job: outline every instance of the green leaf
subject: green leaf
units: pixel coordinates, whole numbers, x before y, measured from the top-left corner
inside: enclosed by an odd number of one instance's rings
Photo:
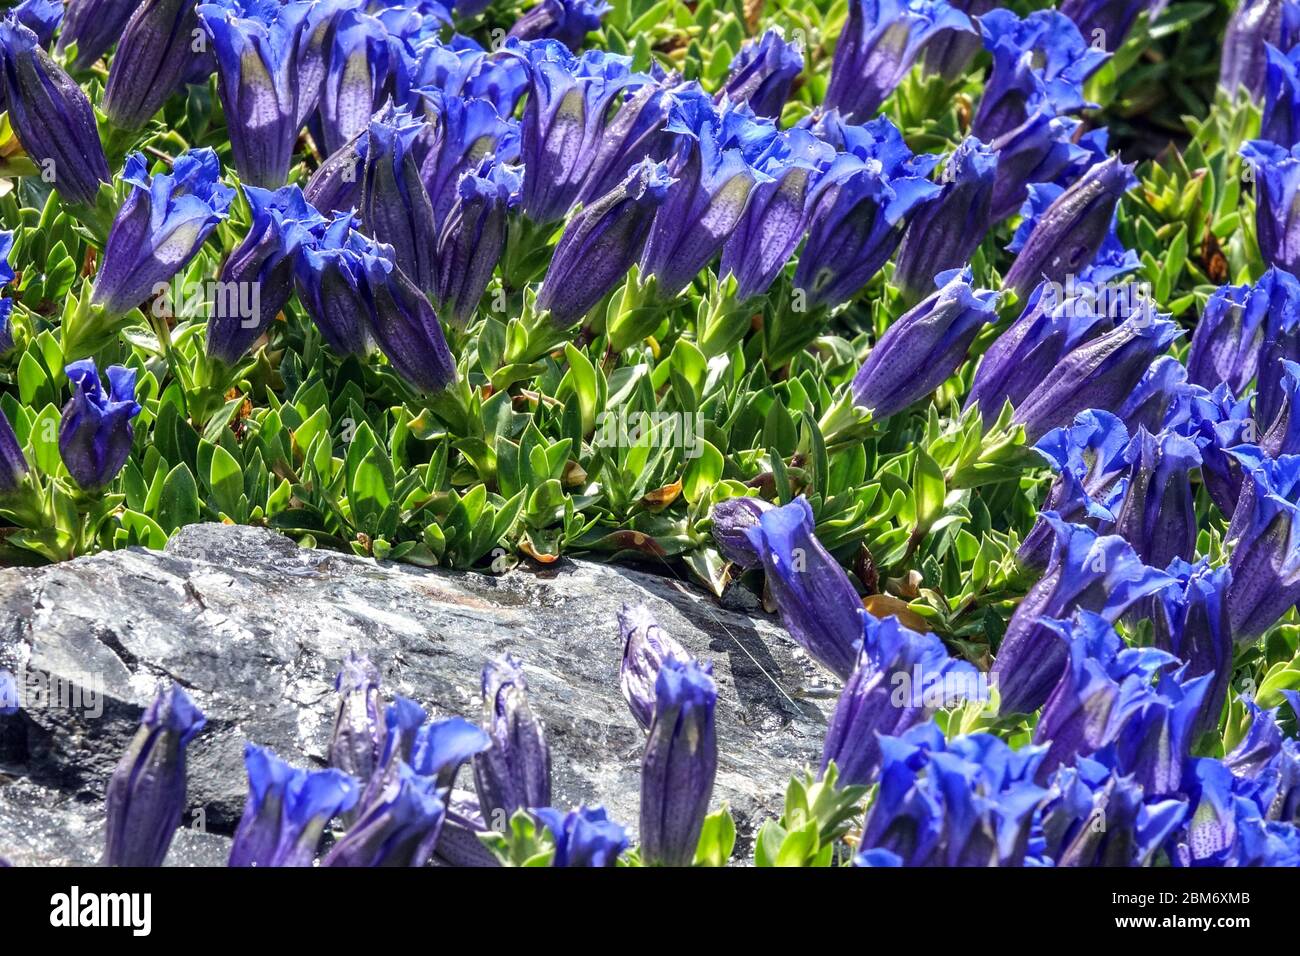
[[[736,827],[728,807],[724,807],[718,811],[709,815],[705,818],[693,865],[704,867],[721,867],[726,865],[734,849],[736,838]]]
[[[169,472],[163,483],[161,494],[155,515],[158,525],[169,534],[185,525],[195,523],[199,520],[199,493],[195,480],[186,464],[179,464]]]

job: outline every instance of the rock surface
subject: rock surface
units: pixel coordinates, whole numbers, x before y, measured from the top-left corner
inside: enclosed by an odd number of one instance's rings
[[[174,679],[188,690],[208,717],[207,727],[190,747],[188,830],[175,841],[169,865],[220,864],[247,793],[242,753],[245,740],[270,746],[292,763],[323,765],[334,710],[333,676],[349,649],[366,653],[381,668],[384,693],[411,696],[434,714],[479,717],[479,672],[485,660],[509,651],[523,658],[533,706],[544,719],[553,751],[555,805],[600,804],[635,831],[643,735],[622,699],[618,678],[621,648],[615,614],[624,602],[645,601],[664,628],[696,656],[713,661],[720,692],[717,720],[720,764],[713,804],[729,801],[744,840],[779,805],[789,775],[819,756],[829,701],[810,693],[832,681],[785,636],[778,623],[723,609],[696,589],[675,580],[617,566],[565,560],[540,574],[518,569],[500,576],[421,569],[303,548],[269,530],[200,524],[183,529],[162,553],[132,550],[101,554],[46,568],[0,570],[0,665],[19,675],[24,706],[18,714],[0,718],[0,855],[16,863],[96,863],[102,846],[103,787],[160,681]]]

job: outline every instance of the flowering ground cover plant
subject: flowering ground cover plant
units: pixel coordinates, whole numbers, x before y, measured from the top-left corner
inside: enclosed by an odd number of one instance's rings
[[[708,593],[749,587],[839,687],[819,763],[788,783],[784,813],[756,831],[751,858],[761,866],[1300,866],[1300,213],[1300,2],[1280,0],[993,4],[992,0],[465,0],[28,0],[4,5],[0,46],[0,561],[56,562],[104,549],[161,548],[178,528],[203,520],[266,526],[308,545],[421,565],[496,572],[584,555],[687,575]],[[553,806],[551,746],[528,701],[526,648],[484,666],[481,714],[431,716],[405,697],[385,701],[374,664],[359,654],[341,662],[328,769],[298,769],[250,740],[247,806],[231,847],[231,865],[722,865],[732,860],[737,829],[712,794],[718,760],[712,663],[692,657],[639,606],[609,622],[624,644],[622,691],[645,735],[639,821],[614,821],[603,808]],[[106,863],[161,865],[185,803],[187,749],[202,746],[204,717],[180,686],[162,686],[108,786]],[[0,669],[0,716],[18,700],[12,675]]]

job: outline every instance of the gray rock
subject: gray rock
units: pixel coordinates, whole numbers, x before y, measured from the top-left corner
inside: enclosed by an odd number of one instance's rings
[[[101,554],[46,568],[0,570],[0,665],[19,675],[25,707],[15,716],[0,717],[0,855],[19,863],[94,863],[102,845],[103,787],[160,681],[177,680],[209,717],[206,729],[190,746],[189,816],[168,863],[187,866],[221,861],[247,792],[242,753],[246,740],[268,746],[293,763],[323,765],[334,712],[333,676],[348,650],[360,650],[381,668],[384,692],[409,695],[437,715],[479,716],[479,672],[485,660],[509,651],[523,658],[533,706],[545,722],[553,753],[555,805],[604,804],[615,818],[636,830],[642,734],[621,697],[618,676],[622,649],[614,614],[624,602],[645,601],[667,631],[698,657],[713,660],[720,694],[717,719],[720,766],[713,802],[730,803],[744,841],[779,806],[788,776],[818,758],[829,702],[805,699],[802,688],[828,680],[775,623],[720,608],[698,590],[672,579],[622,567],[566,559],[540,573],[517,569],[500,576],[421,569],[306,548],[265,529],[198,524],[182,530],[162,553],[135,549]]]

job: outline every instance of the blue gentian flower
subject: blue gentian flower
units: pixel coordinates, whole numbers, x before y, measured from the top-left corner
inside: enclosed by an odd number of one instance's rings
[[[642,274],[656,276],[660,295],[671,296],[682,291],[713,258],[740,223],[757,186],[775,179],[791,162],[808,163],[804,156],[792,157],[786,147],[787,142],[770,122],[760,120],[746,107],[724,103],[719,107],[697,87],[673,96],[667,129],[678,138],[666,167],[676,181],[669,187],[665,201],[657,213],[641,259]]]
[[[71,476],[84,491],[96,491],[106,486],[120,471],[129,456],[134,436],[132,421],[142,409],[135,399],[136,371],[119,366],[112,366],[106,369],[110,387],[105,395],[94,359],[85,359],[71,364],[64,370],[73,388],[73,396],[63,409],[58,439],[60,455]]]
[[[382,22],[358,9],[342,11],[323,54],[323,67],[319,105],[320,129],[323,140],[320,144],[326,155],[333,154],[370,125],[371,117],[387,95],[400,96],[405,92],[397,75],[403,67],[397,42],[390,35]]]
[[[997,292],[973,289],[970,269],[954,270],[937,275],[935,279],[940,288],[892,324],[870,351],[851,383],[853,403],[872,410],[873,418],[884,419],[903,410],[939,387],[963,362],[976,335],[985,324],[996,319]]]
[[[828,114],[812,129],[840,152],[814,190],[808,238],[795,272],[795,286],[805,292],[809,308],[818,305],[834,306],[849,300],[876,274],[898,246],[912,214],[941,192],[941,186],[926,178],[940,159],[934,154],[913,155],[898,130],[885,116],[861,126],[845,126],[835,114]]]
[[[1300,143],[1290,147],[1260,140],[1251,140],[1241,148],[1240,155],[1253,166],[1256,208],[1256,236],[1260,252],[1266,263],[1281,268],[1294,275],[1300,272],[1300,217],[1297,213],[1296,191],[1300,188]]]
[[[775,119],[779,118],[796,79],[803,70],[804,58],[800,45],[787,41],[780,27],[770,27],[759,37],[748,40],[733,59],[728,77],[718,93],[733,102],[747,104],[757,116]]]
[[[647,158],[632,169],[619,187],[585,207],[570,220],[557,244],[538,296],[538,308],[549,310],[553,323],[568,327],[578,322],[624,279],[629,269],[641,255],[654,222],[654,213],[667,199],[669,189],[674,182],[665,164]]]
[[[196,57],[193,34],[200,28],[194,0],[144,0],[124,27],[111,62],[104,93],[103,108],[110,121],[119,128],[133,131],[142,129],[172,95],[180,89]]]
[[[367,130],[355,137],[323,162],[312,175],[304,189],[304,196],[311,205],[325,215],[344,213],[350,214],[361,207],[361,196],[369,135]]]
[[[63,54],[75,41],[78,53],[70,65],[75,69],[85,69],[105,54],[120,37],[127,21],[143,0],[68,0],[55,52]]]
[[[409,762],[411,769],[422,776],[434,779],[440,789],[449,790],[453,785],[460,768],[472,759],[481,754],[491,746],[492,740],[488,733],[478,726],[458,716],[454,716],[430,722],[418,728],[412,747]]]
[[[607,123],[605,135],[590,156],[590,163],[575,201],[589,205],[617,188],[625,180],[632,169],[648,158],[658,162],[667,160],[677,139],[677,135],[667,130],[671,105],[670,87],[674,78],[665,78],[646,83],[625,99]]]
[[[1066,426],[1081,411],[1091,408],[1114,411],[1119,408],[1154,360],[1181,332],[1174,322],[1143,312],[1125,319],[1113,330],[1080,345],[1064,355],[1057,365],[1036,385],[1016,408],[1014,420],[1024,425],[1028,440],[1035,441],[1052,428]]]
[[[1300,520],[1300,456],[1285,456],[1272,460],[1250,446],[1241,446],[1232,452],[1242,462],[1245,478],[1224,540],[1230,550],[1233,579],[1228,595],[1231,629],[1235,640],[1242,643],[1263,634],[1300,599]]]
[[[1283,371],[1280,386],[1281,400],[1277,413],[1259,442],[1260,448],[1270,457],[1277,458],[1283,455],[1300,454],[1300,364],[1282,359]]]
[[[757,526],[762,515],[774,506],[762,499],[754,497],[735,497],[723,500],[714,505],[711,514],[713,540],[718,550],[726,560],[748,570],[762,566],[761,556],[755,549],[747,534],[747,529]]]
[[[245,763],[249,779],[249,791],[243,815],[236,829],[230,852],[229,866],[304,867],[312,865],[323,831],[331,819],[352,809],[360,798],[360,787],[355,779],[336,769],[312,771],[291,767],[268,749],[246,743]]]
[[[421,178],[418,145],[427,128],[426,124],[411,117],[407,110],[390,106],[370,120],[360,214],[365,231],[377,241],[393,247],[395,263],[416,286],[427,294],[436,290],[435,262],[437,251],[437,233],[431,201]]]
[[[1184,784],[1191,808],[1185,826],[1172,840],[1171,864],[1182,867],[1211,866],[1300,866],[1300,829],[1292,824],[1267,821],[1255,801],[1239,792],[1240,780],[1224,762],[1203,757],[1190,762]]]
[[[0,356],[2,356],[15,346],[11,319],[13,300],[0,296]],[[13,231],[0,231],[0,288],[14,280],[15,274],[9,259],[13,244]]]
[[[243,183],[274,189],[286,182],[298,133],[299,53],[310,4],[302,2],[277,3],[272,0],[215,0],[198,5],[199,16],[212,40],[216,56],[219,93],[224,111],[234,162]]]
[[[663,662],[656,680],[656,703],[641,767],[640,846],[642,859],[647,865],[689,866],[693,860],[709,804],[717,768],[717,745],[714,713],[718,696],[711,665],[667,659]]]
[[[856,665],[862,633],[858,612],[862,603],[847,574],[816,538],[813,511],[806,498],[799,496],[786,505],[766,511],[760,517],[757,526],[746,529],[744,533],[759,556],[766,574],[767,588],[777,606],[782,622],[790,636],[812,656],[842,679],[848,679]]]
[[[837,42],[824,107],[838,111],[849,121],[860,123],[867,121],[904,78],[926,45],[934,37],[954,30],[973,32],[969,17],[945,0],[850,0],[848,18]]]
[[[1031,862],[1030,853],[1036,809],[1049,792],[1032,781],[1043,749],[1029,745],[1016,751],[991,734],[971,734],[946,741],[933,722],[918,725],[901,736],[881,739],[882,765],[879,790],[865,819],[855,865],[956,866],[1021,866]]]
[[[665,660],[672,659],[683,663],[691,660],[690,654],[660,627],[644,604],[632,606],[624,605],[618,614],[620,636],[623,642],[623,653],[620,671],[620,682],[623,694],[633,716],[642,727],[648,730],[653,719],[658,675]]]
[[[617,859],[629,846],[630,841],[623,827],[609,818],[604,807],[581,807],[566,814],[551,808],[536,808],[533,813],[551,833],[555,843],[555,852],[552,867],[611,867],[617,865]]]
[[[22,0],[12,9],[16,19],[35,33],[41,46],[47,48],[64,16],[64,6],[62,0]]]
[[[1144,562],[1155,567],[1167,567],[1174,559],[1191,560],[1195,554],[1197,527],[1190,473],[1201,465],[1201,455],[1195,442],[1173,431],[1162,431],[1154,435],[1141,426],[1134,436],[1124,456],[1129,467],[1124,489],[1114,509],[1115,519],[1113,532],[1125,538]]]
[[[1282,378],[1286,361],[1300,360],[1300,280],[1291,274],[1278,269],[1270,269],[1259,279],[1252,297],[1264,296],[1268,303],[1264,326],[1264,339],[1258,353],[1256,415],[1261,428],[1266,427],[1275,419],[1283,402]]]
[[[1141,427],[1156,435],[1170,425],[1170,413],[1187,390],[1187,376],[1186,367],[1174,357],[1166,355],[1158,358],[1151,364],[1131,393],[1117,411],[1117,415],[1124,423],[1130,434],[1136,434]]]
[[[391,778],[373,798],[364,803],[356,821],[325,856],[321,865],[351,867],[423,867],[434,851],[446,814],[446,808],[434,778],[417,774],[404,762],[398,760]]]
[[[243,187],[253,218],[246,237],[223,263],[219,278],[220,286],[207,327],[207,354],[233,366],[241,360],[255,341],[264,333],[292,295],[295,265],[302,246],[313,241],[313,232],[325,224],[324,218],[306,202],[298,185],[289,185],[273,192],[250,186]],[[257,306],[256,314],[245,314],[241,307],[250,301],[243,293],[244,289],[257,290],[251,300]]]
[[[1188,381],[1211,390],[1225,382],[1235,395],[1243,395],[1247,386],[1261,369],[1260,360],[1268,341],[1277,339],[1300,320],[1300,283],[1290,273],[1274,268],[1268,270],[1255,285],[1224,285],[1211,294],[1196,325],[1187,359]]]
[[[1132,779],[1093,759],[1080,756],[1074,766],[1061,766],[1052,777],[1049,786],[1050,793],[1041,810],[1039,826],[1043,835],[1045,855],[1058,867],[1106,866],[1115,867],[1151,866],[1169,839],[1184,822],[1188,809],[1185,800],[1175,799],[1145,801],[1144,789]]]
[[[1035,10],[1022,19],[1009,10],[996,9],[979,17],[979,27],[985,47],[992,55],[994,62],[970,130],[980,138],[989,141],[1021,125],[1039,104],[1048,106],[1053,114],[1062,115],[1090,107],[1083,95],[1083,84],[1110,55],[1090,45],[1070,18],[1055,10]]]
[[[205,148],[187,152],[176,158],[171,172],[150,175],[144,156],[136,152],[127,159],[122,177],[132,188],[113,222],[94,284],[92,300],[111,314],[124,314],[158,292],[188,264],[218,224],[225,219],[235,192],[220,181],[220,164],[213,150]]]
[[[378,764],[383,741],[379,708],[379,672],[367,658],[352,651],[344,661],[335,681],[335,689],[338,695],[338,705],[328,750],[329,765],[360,780],[369,780]]]
[[[1285,735],[1277,720],[1279,707],[1265,712],[1247,699],[1246,707],[1251,719],[1250,727],[1238,745],[1224,759],[1224,764],[1234,775],[1233,790],[1255,803],[1264,819],[1293,825],[1300,824],[1300,740]],[[1292,711],[1300,716],[1300,691],[1283,691]]]
[[[1119,730],[1114,742],[1101,751],[1099,757],[1121,773],[1132,776],[1150,797],[1179,794],[1194,741],[1193,735],[1211,682],[1211,675],[1189,678],[1184,667],[1175,671],[1164,670],[1160,675],[1147,703],[1135,711]]]
[[[499,815],[506,820],[517,810],[549,805],[551,800],[551,756],[542,725],[529,706],[527,684],[520,659],[508,655],[485,665],[482,674],[483,713],[482,725],[491,741],[488,747],[473,758],[474,777],[481,812],[487,820]]]
[[[1116,156],[1095,166],[1057,196],[1038,218],[1028,236],[1018,248],[1016,258],[1004,278],[1005,284],[1024,296],[1042,281],[1064,282],[1069,275],[1076,275],[1092,262],[1110,231],[1120,197],[1137,183],[1130,165],[1126,165]]]
[[[10,12],[0,20],[0,100],[5,106],[9,121],[24,151],[52,182],[61,196],[73,204],[92,205],[101,185],[110,181],[108,165],[99,137],[93,108],[83,90],[41,47],[37,36]]]
[[[561,220],[575,201],[594,155],[604,136],[612,106],[650,80],[648,76],[631,71],[631,58],[592,49],[576,59],[563,45],[554,40],[522,41],[508,40],[505,49],[529,67],[530,89],[522,120],[522,158],[526,171],[524,182],[523,212],[532,221],[543,226]]]
[[[162,865],[186,806],[186,753],[188,744],[203,728],[206,718],[181,687],[174,684],[159,690],[143,715],[140,728],[109,779],[106,790],[106,848],[103,862],[110,866],[158,867]]]
[[[441,229],[452,206],[459,197],[458,185],[465,173],[476,172],[489,155],[502,164],[515,163],[519,156],[519,124],[511,118],[503,118],[492,103],[484,99],[448,95],[436,90],[424,90],[422,95],[431,117],[432,130],[422,136],[420,146],[428,148],[420,162],[420,178],[430,199],[436,226]]]
[[[943,30],[931,37],[924,50],[923,65],[926,73],[939,75],[947,83],[954,83],[963,75],[972,60],[982,49],[982,39],[977,29],[968,29],[963,26]],[[951,7],[967,15],[971,22],[996,7],[996,0],[950,0]]]
[[[9,716],[19,711],[21,702],[18,685],[15,676],[8,670],[0,667],[0,716]],[[0,434],[8,425],[7,419],[0,411]]]
[[[942,272],[966,267],[991,226],[991,205],[999,160],[996,151],[974,137],[967,137],[949,157],[941,179],[942,191],[937,198],[921,207],[907,228],[898,251],[893,282],[912,302],[923,298],[932,291],[934,278]]]
[[[1265,102],[1259,137],[1283,146],[1300,141],[1300,46],[1284,52],[1271,45],[1266,45],[1267,62],[1265,88]]]
[[[821,774],[833,760],[838,771],[837,784],[843,787],[872,784],[880,767],[882,736],[898,736],[930,718],[936,710],[952,707],[967,699],[978,699],[977,670],[967,662],[953,660],[937,635],[908,630],[893,615],[880,621],[865,611],[860,611],[863,629],[862,649],[854,671],[844,685],[828,725],[822,753]]]
[[[458,196],[441,228],[435,263],[435,298],[446,321],[463,328],[469,324],[488,285],[505,247],[508,225],[508,213],[519,201],[523,169],[497,162],[494,157],[486,157],[477,170],[464,173],[458,184]]]
[[[1049,512],[1043,516],[1056,534],[1056,543],[1046,571],[1019,604],[1009,622],[990,673],[999,692],[1002,713],[1030,713],[1045,702],[1065,669],[1068,657],[1065,646],[1042,620],[1064,618],[1077,609],[1094,612],[1112,622],[1138,601],[1169,585],[1171,576],[1143,564],[1129,544],[1117,535],[1099,536],[1089,527],[1065,522]]]
[[[304,246],[295,266],[295,286],[300,301],[328,345],[340,356],[364,355],[369,347],[369,315],[371,303],[366,291],[367,261],[386,258],[385,250],[358,230],[358,224],[349,212],[334,219],[325,229],[319,229],[314,242]]]
[[[991,141],[989,148],[998,154],[997,169],[991,208],[992,222],[998,223],[1015,214],[1026,200],[1028,187],[1032,184],[1053,182],[1090,157],[1088,150],[1073,141],[1081,122],[1077,119],[1056,115],[1040,101],[1024,121]]]
[[[819,178],[834,158],[835,150],[806,129],[796,128],[781,134],[776,148],[781,154],[781,168],[772,171],[772,178],[753,186],[743,215],[723,247],[720,269],[722,276],[733,275],[737,278],[736,299],[742,301],[764,294],[793,254],[806,229],[810,207],[809,199]]]
[[[613,8],[603,0],[540,0],[520,17],[510,29],[508,36],[524,40],[552,39],[558,41],[574,52],[581,47],[588,33],[599,29],[603,16]]]
[[[1175,582],[1158,592],[1151,616],[1154,645],[1171,653],[1186,664],[1188,677],[1213,675],[1191,733],[1192,741],[1217,728],[1232,676],[1233,644],[1228,613],[1228,593],[1233,579],[1229,567],[1211,568],[1205,558],[1194,564],[1179,560],[1171,562],[1167,570],[1175,578]]]
[[[1178,427],[1183,432],[1197,439],[1202,453],[1202,480],[1211,498],[1222,514],[1230,517],[1235,509],[1243,479],[1242,465],[1229,449],[1259,440],[1259,433],[1249,394],[1238,400],[1226,384],[1221,384],[1211,392],[1193,384],[1186,387],[1176,414],[1186,419]]]
[[[1300,5],[1291,0],[1242,0],[1235,8],[1229,21],[1222,42],[1219,85],[1234,96],[1243,86],[1252,97],[1258,99],[1264,89],[1267,70],[1266,47],[1270,45],[1283,50],[1290,50],[1300,39]]]
[[[420,44],[414,64],[410,68],[412,91],[438,90],[450,97],[489,100],[502,117],[512,116],[520,100],[529,87],[529,72],[525,60],[501,50],[490,55],[473,39],[457,34],[446,44],[434,38]]]
[[[1041,510],[1057,515],[1062,521],[1085,524],[1103,533],[1109,532],[1115,522],[1115,511],[1127,484],[1121,480],[1129,468],[1124,456],[1130,444],[1130,436],[1121,418],[1100,410],[1090,409],[1079,414],[1070,426],[1052,429],[1033,446],[1057,474]],[[1055,531],[1050,521],[1040,517],[1017,551],[1017,561],[1029,568],[1046,568],[1055,542]]]

